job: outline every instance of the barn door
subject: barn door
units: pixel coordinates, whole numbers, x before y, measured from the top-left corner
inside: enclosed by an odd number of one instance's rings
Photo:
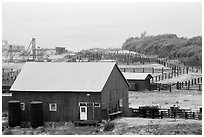
[[[88,116],[88,120],[94,120],[94,107],[92,102],[88,102],[90,103],[87,103],[87,108],[88,114],[87,112]]]
[[[87,120],[87,106],[80,106],[80,120]]]

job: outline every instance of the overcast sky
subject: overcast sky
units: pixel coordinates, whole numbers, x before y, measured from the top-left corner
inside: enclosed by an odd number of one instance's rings
[[[7,41],[11,44],[16,44],[23,45],[27,47],[33,37],[36,38],[37,46],[43,47],[54,48],[57,46],[63,46],[70,50],[78,51],[82,49],[86,49],[96,47],[106,48],[109,47],[121,47],[125,40],[130,37],[140,36],[140,34],[146,30],[148,35],[169,34],[169,33],[176,34],[180,37],[192,37],[202,35],[202,3],[157,3],[152,3],[2,3],[2,39]]]

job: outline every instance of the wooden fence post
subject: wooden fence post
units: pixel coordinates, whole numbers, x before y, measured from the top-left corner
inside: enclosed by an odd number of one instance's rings
[[[161,89],[161,83],[159,83],[159,92]]]
[[[174,71],[172,67],[172,78],[173,76]]]
[[[162,75],[163,73],[163,66],[162,68]]]
[[[192,87],[193,85],[193,78],[191,81]]]
[[[187,66],[186,68],[186,72],[188,75],[188,72],[189,68]]]
[[[161,111],[161,119],[163,119],[163,111]]]
[[[187,86],[187,81],[185,81],[185,86]]]
[[[195,119],[195,112],[193,112],[193,119]]]
[[[196,77],[194,80],[194,84],[196,85],[197,84],[196,81]]]
[[[152,74],[154,74],[154,68],[152,68]]]
[[[170,93],[171,91],[171,85],[170,83],[169,87]]]
[[[178,81],[176,84],[176,88],[179,90],[180,83]]]
[[[124,67],[124,72],[126,72],[126,69]]]
[[[185,119],[188,119],[188,116],[186,111],[185,114]]]
[[[144,72],[144,67],[143,69],[143,74]]]
[[[179,88],[180,90],[182,87],[182,83],[180,81]]]
[[[174,118],[176,118],[176,111],[174,109],[173,115],[174,113]]]
[[[190,88],[190,79],[188,82],[188,91]]]
[[[202,84],[199,84],[199,89],[197,90],[201,91]]]
[[[159,76],[159,82],[160,80],[160,74]]]

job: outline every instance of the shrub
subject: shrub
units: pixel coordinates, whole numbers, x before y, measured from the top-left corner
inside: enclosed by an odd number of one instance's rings
[[[5,131],[4,129],[3,135],[13,135],[13,132],[11,130],[7,129]]]
[[[114,129],[115,125],[113,122],[109,122],[105,124],[104,127],[104,131],[110,131]]]
[[[4,122],[2,122],[2,131],[3,131],[8,128],[8,121]]]
[[[8,117],[8,112],[4,111],[3,113],[2,111],[2,117]]]

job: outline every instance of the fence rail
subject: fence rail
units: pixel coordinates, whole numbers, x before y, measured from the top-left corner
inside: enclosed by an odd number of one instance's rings
[[[160,119],[167,118],[174,118],[189,119],[202,120],[202,114],[201,110],[200,112],[194,112],[184,109],[174,110],[170,109],[160,110],[158,108],[158,112],[157,110],[152,111],[152,110],[145,109],[147,110],[141,109],[131,108],[132,112],[132,115],[130,116],[134,117],[151,118],[155,119],[156,118],[162,118]]]

